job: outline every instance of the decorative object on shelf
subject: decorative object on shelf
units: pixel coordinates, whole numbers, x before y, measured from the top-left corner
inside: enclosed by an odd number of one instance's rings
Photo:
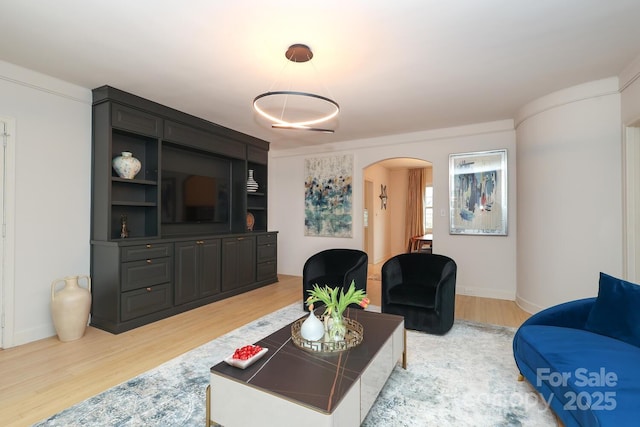
[[[381,184],[381,192],[379,196],[379,197],[381,200],[381,209],[385,209],[386,211],[387,203],[387,190],[386,186]]]
[[[507,224],[508,220],[507,155],[507,149],[455,154],[449,154],[450,222],[449,234],[488,235],[508,235],[508,229]]]
[[[84,334],[88,322],[91,303],[91,280],[88,276],[85,275],[81,276],[69,276],[62,279],[53,280],[51,287],[51,307],[53,322],[59,339],[64,342],[71,341],[81,338]],[[56,292],[57,283],[65,283],[65,287]],[[86,287],[79,286],[79,281],[83,279],[86,281]]]
[[[120,217],[121,227],[120,237],[123,238],[128,238],[129,236],[129,231],[127,221],[127,215],[123,213]]]
[[[369,300],[365,292],[360,289],[355,290],[355,282],[352,281],[346,294],[341,287],[332,288],[326,285],[322,288],[316,284],[309,292],[309,296],[306,301],[307,305],[311,307],[313,303],[320,301],[324,303],[325,307],[324,316],[325,332],[327,336],[324,340],[340,341],[344,340],[346,331],[345,320],[343,313],[346,308],[351,304],[357,304],[364,308],[368,306]]]
[[[247,187],[247,192],[250,193],[254,193],[258,190],[259,186],[259,184],[255,181],[254,176],[254,170],[249,168],[248,172]]]
[[[323,322],[316,317],[313,308],[313,304],[309,304],[309,315],[306,320],[302,324],[300,330],[300,335],[306,340],[311,341],[315,341],[319,340],[325,336],[325,330]]]
[[[327,133],[335,133],[333,129],[312,127],[313,125],[331,120],[339,113],[340,108],[337,102],[326,96],[299,90],[271,90],[255,97],[253,103],[255,111],[272,122],[272,128],[283,129],[313,131]],[[308,62],[313,58],[313,54],[309,46],[302,44],[292,44],[285,53],[287,61],[284,68],[291,62],[298,64]],[[272,88],[279,86],[277,80],[272,86]],[[287,88],[291,86],[291,82],[285,84]],[[284,75],[284,69],[280,76]],[[316,71],[314,66],[312,71]]]
[[[246,220],[247,222],[247,230],[249,231],[253,231],[254,226],[255,222],[255,218],[253,214],[249,212],[248,211]]]
[[[112,161],[112,165],[119,177],[127,179],[133,179],[136,175],[141,169],[141,162],[137,158],[133,157],[132,153],[127,151],[123,151],[120,156],[115,157]]]

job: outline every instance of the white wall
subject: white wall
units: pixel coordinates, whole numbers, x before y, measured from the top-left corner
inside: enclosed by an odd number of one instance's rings
[[[620,104],[620,96],[617,91],[617,78],[611,78],[566,89],[541,98],[523,107],[517,119],[518,210],[517,302],[528,311],[533,312],[561,302],[597,294],[599,271],[619,277],[622,270],[622,196]]]
[[[516,148],[514,127],[511,120],[432,131],[368,139],[292,150],[270,151],[269,184],[269,230],[279,230],[278,259],[278,272],[284,274],[301,275],[304,262],[311,255],[323,249],[334,247],[362,248],[363,168],[384,159],[399,157],[412,157],[432,162],[434,189],[434,239],[437,243],[435,252],[451,256],[458,264],[457,292],[495,298],[514,299],[516,286],[516,221],[515,210],[516,202],[515,183],[516,170],[515,157]],[[510,231],[508,236],[472,236],[448,235],[448,155],[454,153],[488,150],[502,148],[508,149],[509,175],[509,217]],[[351,239],[304,237],[304,181],[303,170],[305,158],[341,154],[352,153],[354,157],[354,233]]]
[[[640,282],[640,55],[631,63],[620,73],[619,80],[621,95],[621,111],[622,123],[625,127],[623,135],[624,178],[624,232],[623,236],[624,244],[624,263],[625,279],[635,282]]]
[[[400,169],[390,171],[390,178],[388,190],[388,208],[390,216],[389,250],[387,257],[393,256],[407,251],[408,243],[405,237],[406,229],[406,211],[408,191],[408,169]]]
[[[13,319],[13,341],[8,346],[20,344],[55,335],[50,310],[51,281],[69,275],[90,274],[90,188],[91,154],[91,91],[0,61],[0,116],[14,118],[16,122],[15,149],[15,252]]]
[[[379,165],[373,165],[365,169],[364,179],[371,181],[373,184],[373,212],[369,212],[369,220],[373,227],[374,241],[372,258],[370,262],[378,263],[387,258],[390,254],[391,220],[392,216],[390,207],[392,203],[389,197],[386,210],[381,207],[380,193],[381,185],[387,186],[387,193],[389,193],[390,187],[390,171]],[[358,215],[355,211],[353,215]]]

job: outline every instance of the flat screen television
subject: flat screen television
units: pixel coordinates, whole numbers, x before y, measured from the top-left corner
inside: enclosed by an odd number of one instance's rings
[[[211,223],[227,223],[229,219],[229,184],[228,179],[166,170],[162,172],[162,223],[169,224],[213,222]]]
[[[231,204],[230,183],[231,166],[229,160],[209,155],[171,148],[163,148],[163,158],[161,172],[161,223],[166,224],[192,224],[196,223],[225,224],[230,224],[230,208]]]

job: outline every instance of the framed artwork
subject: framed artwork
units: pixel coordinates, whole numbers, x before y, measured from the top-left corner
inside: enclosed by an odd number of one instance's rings
[[[305,159],[305,236],[344,237],[352,237],[352,197],[353,155],[341,155],[328,157]]]
[[[507,149],[456,154],[449,154],[449,169],[450,181],[449,185],[450,199],[450,234],[487,235],[507,235],[508,206],[507,201]]]

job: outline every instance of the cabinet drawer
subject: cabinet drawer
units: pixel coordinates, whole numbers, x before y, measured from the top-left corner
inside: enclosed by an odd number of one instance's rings
[[[274,261],[269,261],[267,262],[261,263],[257,265],[257,281],[260,281],[275,277],[277,276],[277,263]]]
[[[277,252],[277,246],[274,244],[269,244],[265,245],[257,246],[257,262],[263,262],[268,261],[275,260]]]
[[[124,262],[150,259],[164,257],[172,256],[172,244],[168,243],[160,243],[156,244],[150,243],[150,244],[126,247],[122,247],[122,261]]]
[[[257,238],[257,244],[259,245],[272,244],[276,244],[277,242],[277,234],[273,233],[269,233],[271,234],[258,235]]]
[[[172,271],[172,263],[171,258],[159,258],[157,259],[150,259],[142,261],[135,261],[122,264],[122,275],[121,279],[122,287],[122,291],[132,290],[159,284],[171,281]]]
[[[160,118],[154,116],[135,109],[116,104],[112,104],[112,126],[118,128],[135,132],[145,135],[157,137],[159,136],[162,129],[161,124],[162,122]]]
[[[121,320],[125,321],[166,309],[172,307],[172,288],[170,284],[165,284],[127,292],[121,295]]]

